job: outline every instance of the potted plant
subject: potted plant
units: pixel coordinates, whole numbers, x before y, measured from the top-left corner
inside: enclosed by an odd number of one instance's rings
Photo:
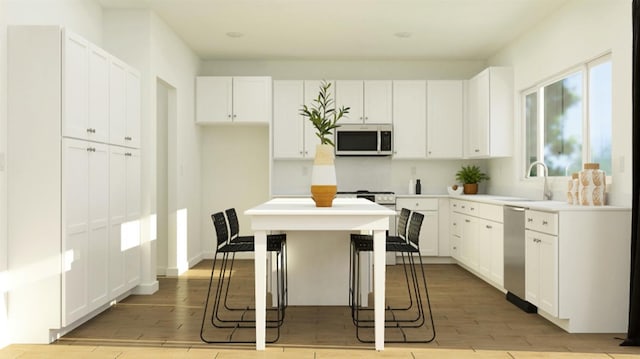
[[[490,178],[486,173],[482,172],[480,168],[475,165],[471,165],[465,166],[463,165],[460,170],[456,174],[456,180],[463,183],[464,191],[465,194],[476,194],[478,190],[478,183],[479,183],[485,180],[489,180]]]
[[[303,105],[300,111],[300,114],[311,121],[316,130],[316,135],[321,142],[316,147],[314,162],[312,169],[311,190],[312,197],[315,202],[317,207],[330,207],[337,191],[337,187],[334,160],[334,144],[332,140],[334,129],[340,126],[337,122],[346,114],[349,112],[349,107],[342,107],[336,111],[335,104],[330,91],[331,83],[326,81],[321,82],[318,97],[313,100],[311,106]]]

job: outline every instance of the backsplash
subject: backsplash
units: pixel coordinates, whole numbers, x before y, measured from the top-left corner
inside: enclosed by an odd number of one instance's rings
[[[455,180],[455,174],[462,164],[474,163],[484,167],[484,161],[454,160],[393,160],[389,157],[337,157],[335,162],[337,175],[338,191],[353,191],[361,189],[380,191],[393,191],[397,194],[408,194],[410,180],[421,179],[422,194],[446,194],[446,186],[453,184]],[[304,195],[309,194],[311,175],[312,160],[274,160],[272,170],[272,195]],[[483,193],[483,186],[479,190]]]

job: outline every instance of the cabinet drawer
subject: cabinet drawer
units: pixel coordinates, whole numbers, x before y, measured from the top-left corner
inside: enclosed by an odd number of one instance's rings
[[[464,216],[459,213],[452,213],[450,219],[450,232],[452,235],[456,235],[460,236],[462,232],[462,224],[464,220]]]
[[[544,212],[539,211],[527,210],[525,216],[525,228],[544,233],[547,233],[553,235],[558,235],[558,217],[556,213]]]
[[[461,206],[464,201],[453,199],[451,199],[450,202],[450,211],[452,212],[456,212],[460,213],[461,211]]]
[[[479,216],[479,205],[481,205],[477,202],[466,201],[462,201],[460,208],[461,208],[460,212],[466,214],[474,216]]]
[[[438,198],[415,198],[410,199],[407,198],[403,199],[398,199],[396,203],[396,209],[406,208],[413,211],[418,210],[425,211],[423,210],[429,211],[433,210],[434,212],[438,210]]]
[[[503,223],[503,207],[500,205],[485,204],[481,203],[482,204],[478,204],[479,212],[477,215],[482,218],[485,219],[496,222]]]

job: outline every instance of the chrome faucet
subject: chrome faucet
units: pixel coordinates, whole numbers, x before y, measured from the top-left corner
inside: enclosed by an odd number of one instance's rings
[[[541,165],[544,169],[544,176],[543,199],[546,200],[551,200],[552,198],[552,193],[548,186],[547,180],[548,174],[548,168],[544,162],[540,161],[536,161],[532,163],[531,164],[528,169],[526,174],[526,178],[530,178],[530,173],[533,167],[537,165]]]

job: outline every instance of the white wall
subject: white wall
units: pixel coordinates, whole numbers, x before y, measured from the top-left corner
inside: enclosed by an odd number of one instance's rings
[[[6,346],[9,340],[7,310],[8,271],[7,264],[8,260],[7,255],[7,250],[8,246],[7,239],[7,181],[5,168],[6,164],[6,131],[7,127],[6,118],[7,85],[6,80],[7,66],[6,61],[7,57],[6,38],[7,34],[6,27],[6,2],[0,0],[0,348]]]
[[[250,221],[243,215],[244,211],[269,199],[269,131],[268,126],[260,125],[215,125],[201,127],[202,135],[201,159],[202,175],[202,215],[201,230],[204,250],[207,257],[212,257],[216,237],[210,216],[211,214],[234,206],[237,211],[241,234],[248,235],[252,234]]]
[[[609,189],[609,203],[619,205],[631,206],[632,174],[632,143],[631,128],[632,102],[631,97],[632,55],[631,0],[571,0],[550,17],[536,26],[490,59],[490,64],[514,66],[515,107],[514,139],[522,138],[522,114],[520,96],[521,91],[543,80],[558,74],[572,67],[610,51],[612,55],[613,71],[613,145],[612,149],[613,165],[613,183]],[[542,188],[541,182],[533,180],[525,181],[520,173],[524,173],[522,148],[516,146],[513,159],[490,160],[491,191],[508,194],[541,196]],[[566,178],[553,180],[554,199],[565,200]]]
[[[106,10],[105,15],[105,41],[108,49],[121,56],[142,72],[143,93],[142,98],[142,164],[142,192],[143,213],[147,219],[142,241],[146,243],[143,267],[143,277],[150,283],[155,281],[156,271],[155,227],[156,201],[156,108],[157,80],[161,80],[174,89],[176,97],[175,121],[168,124],[168,177],[169,241],[169,250],[164,271],[170,275],[177,275],[200,260],[202,252],[200,230],[200,136],[194,120],[194,80],[201,62],[176,34],[155,14],[147,10]]]
[[[368,79],[372,80],[383,79],[397,80],[412,79],[467,79],[479,72],[485,67],[485,61],[355,61],[249,61],[203,61],[201,75],[220,76],[270,76],[274,79],[325,79],[329,80],[340,79]]]
[[[219,76],[271,76],[274,80],[287,79],[384,79],[393,80],[416,79],[468,79],[486,67],[484,61],[204,61],[200,75]],[[342,158],[336,160],[339,190],[346,191],[359,189],[380,190],[390,190],[400,194],[407,194],[409,178],[421,178],[423,193],[446,194],[446,186],[454,183],[455,173],[462,163],[468,163],[472,161],[456,161],[428,160],[416,161],[400,160],[392,161],[388,158]],[[309,194],[312,161],[284,160],[277,160],[273,162],[271,193],[275,195]],[[203,218],[209,216],[208,209],[224,209],[227,198],[233,194],[207,195],[205,192],[213,173],[204,173],[208,161],[216,161],[216,157],[227,156],[224,152],[210,151],[206,149],[217,146],[209,141],[229,141],[221,136],[215,136],[215,129],[207,129],[203,141],[203,153],[212,158],[203,159]],[[248,193],[239,191],[243,198],[243,202],[256,204],[270,195],[268,187],[263,193],[253,192],[253,198],[246,198]],[[263,141],[246,143],[247,151],[261,152],[264,141],[268,140],[269,133],[265,132]],[[203,220],[202,225],[202,233],[213,233],[210,220]],[[239,221],[249,223],[239,211]],[[478,163],[483,165],[483,161],[474,161]]]

